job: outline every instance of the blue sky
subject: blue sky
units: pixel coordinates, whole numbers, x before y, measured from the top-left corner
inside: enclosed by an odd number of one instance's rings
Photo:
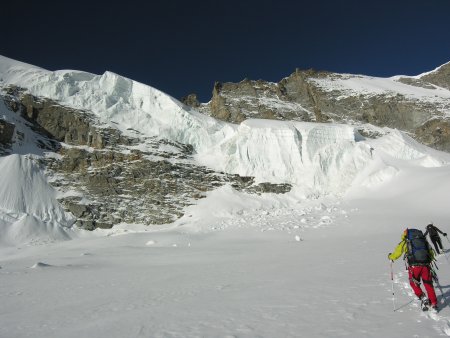
[[[380,76],[388,76],[400,74],[413,75],[430,70],[450,60],[450,0],[340,1],[265,1],[223,1],[219,2],[191,1],[129,1],[120,3],[82,0],[76,2],[45,1],[9,2],[2,5],[2,40],[0,54],[48,69],[79,69],[99,74],[109,70],[155,87],[177,98],[195,92],[203,102],[208,101],[215,81],[237,82],[245,78],[278,81],[292,73],[296,68],[324,70]]]

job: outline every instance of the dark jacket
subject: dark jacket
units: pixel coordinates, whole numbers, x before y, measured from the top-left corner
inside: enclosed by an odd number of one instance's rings
[[[436,237],[440,237],[439,236],[438,232],[444,235],[444,233],[439,229],[432,224],[428,224],[426,227],[426,231],[424,235],[425,237],[428,233],[430,237],[431,238]]]

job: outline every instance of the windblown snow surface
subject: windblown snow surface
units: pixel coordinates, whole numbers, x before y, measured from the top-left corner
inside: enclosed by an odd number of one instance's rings
[[[36,160],[41,156],[58,156],[41,152],[24,141],[14,143],[13,154],[0,158],[0,303],[0,337],[356,337],[430,337],[450,335],[450,252],[438,257],[439,286],[437,292],[441,311],[437,314],[421,312],[409,286],[403,262],[394,263],[394,281],[392,285],[387,255],[399,241],[404,227],[424,228],[431,221],[445,232],[450,230],[448,207],[450,184],[450,155],[420,145],[399,131],[384,129],[384,137],[374,140],[364,139],[349,126],[249,120],[238,126],[223,123],[197,113],[155,89],[108,72],[100,76],[77,71],[49,71],[0,57],[1,87],[13,84],[26,88],[34,95],[49,97],[69,106],[91,110],[106,125],[115,126],[126,133],[130,127],[145,135],[164,137],[194,145],[197,161],[218,170],[254,176],[260,181],[292,183],[294,189],[286,195],[247,195],[226,187],[219,188],[186,210],[186,215],[173,224],[151,227],[134,224],[121,224],[110,230],[82,231],[71,226],[73,221],[56,202],[58,192],[47,183],[48,179]],[[26,123],[0,105],[0,116],[26,131]],[[31,141],[36,136],[29,130],[23,139]],[[450,242],[443,238],[444,246],[450,249]]]

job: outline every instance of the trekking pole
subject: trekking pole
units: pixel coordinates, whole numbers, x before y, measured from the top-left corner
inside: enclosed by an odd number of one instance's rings
[[[436,260],[432,260],[432,266],[434,264],[435,267],[438,271],[439,269],[437,265]],[[433,268],[433,266],[430,267]]]
[[[435,282],[440,291],[441,295],[443,299],[444,304],[446,304],[446,297],[439,282],[439,280],[436,272],[435,272],[433,268],[431,271],[432,275],[432,278]]]
[[[392,297],[393,303],[393,310],[395,313],[395,298],[394,287],[394,283],[393,266],[393,262],[391,259],[390,266],[391,277],[392,287],[392,293],[393,299]]]
[[[448,264],[450,264],[449,258],[447,254],[445,249],[443,248],[441,248],[442,252],[444,255]],[[450,241],[447,237],[448,236],[443,236],[446,237],[448,241],[450,242]],[[444,247],[442,245],[440,246]],[[440,243],[442,244],[442,242]]]
[[[443,250],[442,250],[446,259],[448,264],[450,264],[450,263],[447,253]]]

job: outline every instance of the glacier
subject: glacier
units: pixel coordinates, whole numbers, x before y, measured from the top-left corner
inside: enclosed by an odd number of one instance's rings
[[[12,85],[21,87],[34,96],[49,98],[69,107],[91,112],[99,119],[101,127],[118,128],[123,134],[136,137],[136,131],[143,137],[158,137],[194,146],[194,160],[219,172],[255,177],[255,182],[287,183],[292,185],[291,195],[296,199],[306,199],[329,195],[342,196],[357,185],[369,188],[388,181],[398,173],[399,161],[409,161],[415,165],[425,167],[447,166],[450,161],[450,155],[422,146],[402,132],[385,128],[379,130],[383,136],[377,139],[365,139],[351,125],[249,119],[238,125],[227,123],[202,114],[157,89],[108,71],[101,75],[72,70],[50,71],[0,56],[0,89]],[[45,224],[61,224],[57,238],[64,237],[72,222],[70,216],[64,213],[56,199],[57,193],[46,180],[45,175],[35,166],[29,152],[38,157],[44,155],[36,146],[33,150],[27,143],[13,146],[14,155],[2,157],[0,164],[4,172],[2,190],[4,198],[0,199],[0,208],[3,214],[17,213],[36,218]],[[15,123],[28,140],[37,137],[32,133],[26,133],[26,122],[8,111],[2,103],[0,113],[5,120]],[[35,191],[39,192],[44,198],[26,194]]]

